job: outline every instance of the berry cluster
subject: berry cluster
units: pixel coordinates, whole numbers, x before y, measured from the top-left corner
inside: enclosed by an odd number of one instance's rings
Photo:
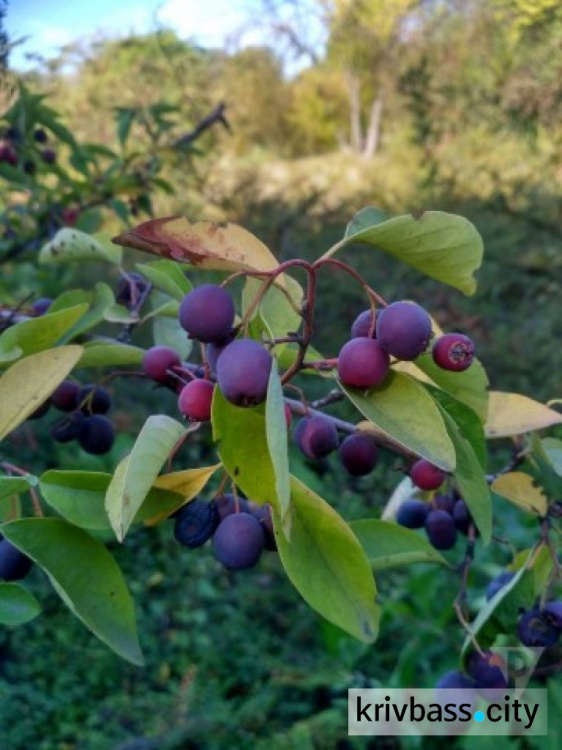
[[[271,507],[267,504],[261,506],[242,498],[238,498],[230,494],[220,496],[209,502],[201,498],[196,498],[176,512],[174,534],[177,541],[184,546],[191,548],[200,547],[212,538],[214,551],[217,558],[227,569],[236,570],[251,568],[257,563],[264,549],[273,551],[277,549],[271,516]]]
[[[407,500],[400,505],[396,515],[396,522],[409,529],[417,529],[424,528],[428,538],[433,547],[439,550],[447,550],[454,547],[459,532],[467,536],[472,523],[472,517],[464,500],[456,494],[450,495],[435,495],[431,502],[413,499]]]
[[[451,671],[442,676],[435,687],[439,690],[460,689],[476,691],[486,697],[487,691],[505,689],[509,687],[509,683],[507,675],[507,666],[501,657],[490,650],[485,650],[480,652],[475,651],[470,654],[466,666],[466,673],[459,671]]]
[[[26,174],[33,175],[37,172],[37,157],[46,164],[50,165],[56,162],[56,151],[51,147],[46,145],[50,139],[43,128],[36,128],[33,132],[33,139],[27,143],[25,135],[20,129],[14,126],[9,126],[2,133],[0,137],[0,163],[4,162],[16,167],[21,163],[21,167]]]
[[[51,404],[57,409],[68,414],[51,427],[51,434],[54,440],[61,443],[66,443],[77,440],[82,449],[91,454],[100,455],[109,452],[114,442],[115,434],[113,424],[105,415],[111,408],[111,397],[106,388],[92,384],[81,385],[71,380],[65,380],[57,388],[46,403],[46,410]]]

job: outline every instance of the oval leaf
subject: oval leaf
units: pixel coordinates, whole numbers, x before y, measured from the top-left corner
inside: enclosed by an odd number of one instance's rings
[[[545,517],[547,512],[548,502],[540,487],[536,486],[532,477],[523,472],[510,472],[497,477],[492,484],[492,490],[498,495],[526,511],[537,514],[541,517]]]
[[[404,528],[393,522],[373,519],[365,519],[352,522],[349,525],[359,541],[373,569],[379,570],[401,565],[409,565],[415,563],[432,562],[451,567],[449,564],[427,540],[410,529]]]
[[[455,451],[439,410],[432,398],[414,379],[402,373],[392,371],[380,387],[363,390],[341,387],[361,413],[395,442],[415,454],[425,458],[449,473],[455,469]]]
[[[47,264],[77,261],[102,261],[117,264],[121,262],[122,253],[121,249],[112,244],[108,237],[101,233],[97,236],[66,227],[59,230],[47,244],[42,247],[38,259],[40,264]]]
[[[10,626],[17,626],[25,623],[33,619],[41,612],[41,608],[37,600],[34,595],[22,586],[14,583],[8,583],[2,582],[0,585],[0,623]]]
[[[348,228],[344,239],[322,257],[329,257],[337,251],[354,243],[368,244],[411,266],[426,275],[453,286],[469,296],[477,289],[474,273],[481,265],[483,253],[483,242],[476,228],[466,218],[442,212],[425,212],[419,217],[404,215],[380,222],[378,216],[373,221],[372,209],[365,209],[355,216]]]
[[[227,270],[249,270],[268,271],[278,267],[278,261],[261,241],[245,229],[235,224],[220,225],[209,222],[198,222],[192,225],[183,217],[174,216],[149,220],[113,239],[116,244],[134,248],[155,254],[168,259],[190,263],[204,269]]]
[[[107,491],[106,500],[106,509],[112,526],[119,541],[123,541],[128,529],[151,488],[163,465],[174,447],[187,430],[180,423],[164,415],[155,415],[148,418],[139,435],[130,454],[118,466]]]
[[[136,665],[143,665],[143,659],[138,640],[133,604],[124,579],[116,562],[104,546],[84,531],[63,520],[50,518],[27,518],[2,525],[2,532],[8,540],[36,562],[47,574],[62,599],[77,617],[100,639],[120,656]]]
[[[270,372],[266,404],[266,433],[267,443],[275,477],[276,495],[279,513],[286,536],[290,535],[291,522],[290,503],[291,494],[288,452],[288,430],[285,417],[283,392],[276,364],[274,362]]]
[[[158,289],[168,294],[177,300],[181,301],[183,297],[192,289],[192,285],[176,262],[168,260],[161,260],[148,264],[136,264],[136,268]]]
[[[553,425],[562,423],[562,414],[525,396],[519,394],[491,391],[489,395],[489,402],[488,417],[485,426],[485,433],[488,438],[495,438],[508,437],[546,428]]]
[[[120,366],[137,366],[141,364],[145,353],[143,349],[131,345],[116,343],[107,343],[102,340],[97,340],[84,343],[84,351],[78,363],[78,368],[97,367]]]
[[[376,641],[381,610],[375,602],[376,588],[369,562],[357,539],[349,527],[333,508],[298,480],[292,476],[292,526],[290,542],[283,532],[280,517],[274,508],[273,519],[280,558],[290,580],[309,605],[331,622],[362,641],[369,643]]]
[[[73,345],[52,349],[29,356],[19,361],[8,369],[0,378],[0,440],[16,428],[45,401],[76,365],[82,354],[82,347]]]
[[[181,496],[182,501],[174,510],[190,501],[199,494],[216,471],[220,468],[221,464],[217,464],[209,467],[201,467],[170,473],[160,476],[155,480],[153,488],[171,491],[176,495]],[[142,509],[146,524],[151,525],[155,524],[167,517],[171,513],[162,504],[158,506],[154,501],[147,500],[143,505]]]
[[[0,360],[3,352],[9,353],[16,348],[20,349],[20,357],[48,349],[58,342],[65,333],[70,330],[84,315],[88,309],[88,304],[84,304],[21,322],[7,329],[0,337]]]
[[[0,499],[6,497],[28,491],[31,487],[35,487],[39,481],[34,475],[28,474],[27,475],[15,477],[9,476],[0,476]]]

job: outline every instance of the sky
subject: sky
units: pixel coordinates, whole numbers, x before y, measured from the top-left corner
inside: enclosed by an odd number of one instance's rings
[[[25,43],[15,48],[11,55],[11,66],[16,69],[27,69],[31,64],[25,57],[26,52],[37,53],[45,57],[55,56],[60,47],[78,38],[84,38],[102,32],[109,36],[125,35],[129,32],[143,33],[162,25],[172,27],[181,38],[189,39],[204,47],[220,47],[255,15],[259,7],[259,0],[9,0],[5,27],[12,42],[24,36],[29,38]],[[248,30],[241,40],[241,45],[264,43],[264,35],[256,30]]]

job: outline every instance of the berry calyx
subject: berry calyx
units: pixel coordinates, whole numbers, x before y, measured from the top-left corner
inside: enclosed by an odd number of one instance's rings
[[[473,343],[469,337],[459,333],[448,333],[438,338],[435,342],[432,348],[432,356],[435,363],[441,368],[445,370],[457,372],[464,371],[470,367],[474,359],[475,348]]]

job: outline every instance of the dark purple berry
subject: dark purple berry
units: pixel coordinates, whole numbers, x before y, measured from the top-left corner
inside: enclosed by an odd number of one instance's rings
[[[469,704],[472,708],[475,705],[477,697],[476,686],[473,680],[463,673],[459,671],[450,671],[443,675],[438,681],[435,688],[435,697],[437,702],[442,705],[453,702],[459,705],[463,703]]]
[[[465,501],[461,499],[455,503],[453,510],[453,517],[455,521],[456,528],[464,535],[468,535],[470,527],[473,523],[472,516]],[[477,528],[475,533],[478,533]]]
[[[51,403],[49,398],[47,400],[31,413],[27,418],[32,420],[39,419],[45,415],[49,411]]]
[[[562,631],[561,629],[552,624],[547,615],[539,610],[534,609],[523,613],[519,620],[517,629],[518,637],[523,645],[531,647],[542,647],[547,648],[553,646],[558,640]]]
[[[36,175],[37,167],[34,161],[30,159],[28,159],[23,162],[22,166],[25,173],[31,176]]]
[[[178,407],[181,414],[191,421],[196,422],[202,422],[210,420],[212,401],[215,387],[213,383],[207,380],[197,379],[191,381],[183,387],[179,395],[178,403]]]
[[[236,513],[249,513],[250,509],[248,501],[244,498],[239,497],[237,498],[232,494],[228,493],[217,497],[214,501],[221,521],[229,515]]]
[[[461,671],[451,671],[448,672],[440,678],[436,685],[436,689],[475,689],[475,682]]]
[[[43,144],[47,142],[48,138],[47,133],[41,128],[37,128],[34,132],[34,137],[36,141],[37,142]]]
[[[225,347],[218,360],[216,370],[217,383],[222,393],[227,400],[238,406],[247,407],[254,406],[264,401],[266,397],[272,363],[272,358],[269,352],[257,342],[251,339],[243,338],[234,341]]]
[[[32,560],[14,546],[6,539],[0,539],[0,580],[9,581],[7,582],[20,580],[27,576],[33,564]]]
[[[445,511],[439,510],[431,510],[428,514],[425,521],[425,527],[428,538],[434,548],[440,550],[447,550],[452,548],[455,544],[457,536],[457,532],[454,521],[451,515]]]
[[[481,654],[476,651],[472,652],[467,661],[467,673],[474,679],[477,688],[503,689],[508,687],[508,682],[503,672],[507,669],[505,663],[501,657],[489,650],[485,650]]]
[[[405,301],[400,301],[391,304],[379,312],[377,316],[376,331],[377,338],[384,349],[390,354],[402,360],[412,360],[425,351],[430,340],[432,331],[430,318],[426,311],[417,304]]]
[[[410,477],[413,483],[419,488],[426,491],[434,490],[440,487],[446,477],[446,473],[425,459],[418,459],[412,466],[410,470]]]
[[[174,367],[181,367],[181,358],[175,350],[169,347],[163,346],[156,346],[147,350],[144,356],[142,364],[142,369],[146,375],[156,382],[168,384],[173,380],[170,376],[167,371]]]
[[[275,537],[270,504],[268,503],[259,506],[255,509],[252,509],[251,514],[257,518],[262,526],[264,534],[264,548],[269,551],[277,551],[277,543]]]
[[[228,292],[222,287],[211,284],[205,284],[194,289],[185,296],[180,304],[179,317],[180,324],[188,333],[190,337],[205,343],[220,341],[228,337],[234,320],[235,312],[234,304]]]
[[[90,454],[99,455],[107,453],[113,445],[115,436],[113,425],[105,416],[94,414],[84,420],[78,440],[81,447]]]
[[[111,397],[108,391],[103,387],[92,384],[88,384],[80,387],[76,395],[76,408],[80,408],[84,414],[105,414],[111,407]]]
[[[215,376],[218,359],[226,346],[234,340],[234,336],[230,336],[223,342],[212,342],[206,345],[205,350],[205,354],[211,373]]]
[[[195,548],[203,545],[215,532],[219,524],[219,515],[215,502],[208,502],[201,498],[195,498],[176,512],[175,517],[174,536],[179,543],[190,548]]]
[[[65,380],[58,386],[51,396],[51,402],[55,408],[61,411],[70,412],[76,408],[77,399],[77,395],[80,389],[80,384],[69,380]]]
[[[85,422],[87,418],[81,411],[74,411],[67,416],[59,420],[51,427],[50,431],[51,435],[56,442],[67,443],[80,437]]]
[[[3,162],[9,163],[10,165],[15,166],[18,164],[18,156],[16,151],[10,143],[4,141],[0,143],[0,163]]]
[[[227,516],[219,525],[213,538],[213,544],[216,557],[227,569],[237,570],[251,568],[257,563],[263,551],[265,542],[263,529],[258,519],[247,513],[240,513]]]
[[[367,388],[379,385],[384,381],[388,374],[390,365],[389,357],[378,341],[371,338],[360,337],[352,339],[344,344],[338,355],[338,375],[343,385],[360,388]]]
[[[442,510],[452,515],[455,505],[455,501],[453,497],[449,495],[437,495],[432,499],[432,504],[434,509]]]
[[[378,452],[376,444],[373,438],[368,434],[355,433],[345,438],[339,448],[339,453],[341,461],[345,469],[353,476],[362,476],[368,474],[376,465],[378,456]]]
[[[41,151],[41,157],[46,164],[54,164],[56,161],[56,152],[50,148],[46,148]]]
[[[52,304],[53,300],[49,298],[40,298],[32,303],[31,307],[32,307],[33,314],[35,317],[39,317],[47,313]]]
[[[507,571],[500,574],[489,583],[486,590],[486,599],[489,600],[493,598],[498,592],[512,580],[515,574],[512,572]]]
[[[475,347],[471,339],[464,335],[459,333],[448,333],[438,338],[435,342],[432,349],[432,356],[435,363],[444,370],[459,372],[468,369],[474,360]]]
[[[142,275],[132,272],[120,277],[115,293],[115,298],[117,303],[128,308],[132,307],[138,303],[141,297],[148,287],[148,281]]]
[[[396,522],[403,527],[411,529],[416,529],[424,527],[428,514],[432,507],[427,503],[419,500],[411,499],[403,502],[399,507],[396,514]]]
[[[338,447],[338,437],[337,430],[332,420],[327,417],[318,414],[311,417],[305,417],[300,420],[295,428],[294,437],[296,444],[305,456],[312,459],[318,459],[326,456]]]
[[[553,625],[562,630],[562,601],[554,601],[556,602],[551,602],[545,605],[543,609],[543,613]]]
[[[374,338],[376,330],[375,326],[373,323],[374,318],[376,319],[376,315],[374,316],[372,310],[368,309],[359,314],[353,323],[351,329],[351,338],[366,337]]]

